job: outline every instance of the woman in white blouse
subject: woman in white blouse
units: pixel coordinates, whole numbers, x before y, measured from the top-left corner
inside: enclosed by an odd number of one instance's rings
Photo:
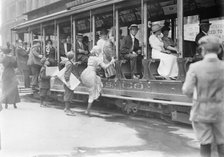
[[[160,59],[160,63],[158,69],[157,69],[159,74],[167,79],[174,79],[178,76],[178,72],[177,57],[171,54],[170,53],[170,52],[165,50],[163,40],[162,42],[161,36],[161,32],[162,26],[158,25],[160,24],[156,24],[152,26],[152,33],[150,37],[149,38],[149,42],[152,49],[152,53],[151,57],[154,59]]]

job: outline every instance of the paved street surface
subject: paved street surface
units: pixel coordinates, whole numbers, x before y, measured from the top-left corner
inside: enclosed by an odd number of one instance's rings
[[[0,114],[1,139],[2,149],[0,152],[0,157],[199,157],[199,145],[195,139],[192,129],[188,126],[183,126],[171,124],[158,120],[146,118],[131,117],[121,114],[103,111],[94,111],[91,116],[86,116],[83,109],[75,108],[72,110],[76,111],[76,116],[68,116],[64,114],[63,110],[52,107],[45,108],[41,108],[37,102],[23,99],[22,103],[18,104],[18,109],[14,109],[12,105],[6,110],[4,109]]]

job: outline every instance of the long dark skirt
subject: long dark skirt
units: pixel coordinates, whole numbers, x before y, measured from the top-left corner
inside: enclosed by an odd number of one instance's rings
[[[2,84],[2,103],[9,104],[15,104],[19,102],[20,102],[19,92],[18,91],[17,83],[15,82],[11,82],[11,84],[7,81],[3,81]]]

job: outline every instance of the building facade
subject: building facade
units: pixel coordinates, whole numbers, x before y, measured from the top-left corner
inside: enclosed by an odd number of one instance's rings
[[[2,24],[1,29],[2,43],[4,47],[7,41],[8,42],[14,43],[16,39],[20,38],[24,38],[22,37],[20,37],[14,32],[10,30],[15,26],[28,20],[30,20],[28,15],[32,15],[29,17],[34,18],[36,18],[41,16],[41,14],[34,11],[38,11],[41,7],[42,8],[64,0],[2,0],[2,6],[1,4],[2,10],[1,17],[2,15]],[[48,14],[48,13],[49,12],[45,13]]]

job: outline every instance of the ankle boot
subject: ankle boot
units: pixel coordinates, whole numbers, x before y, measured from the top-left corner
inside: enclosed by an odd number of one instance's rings
[[[85,113],[88,114],[90,113],[90,109],[92,105],[92,103],[88,103],[87,109]]]
[[[67,111],[70,110],[70,103],[69,102],[65,102],[65,109],[63,110]]]
[[[217,146],[218,153],[219,157],[224,157],[224,144],[221,144]]]
[[[14,108],[17,109],[16,103],[15,105],[14,103]]]
[[[211,144],[206,144],[204,145],[200,145],[200,151],[201,157],[211,157]]]

